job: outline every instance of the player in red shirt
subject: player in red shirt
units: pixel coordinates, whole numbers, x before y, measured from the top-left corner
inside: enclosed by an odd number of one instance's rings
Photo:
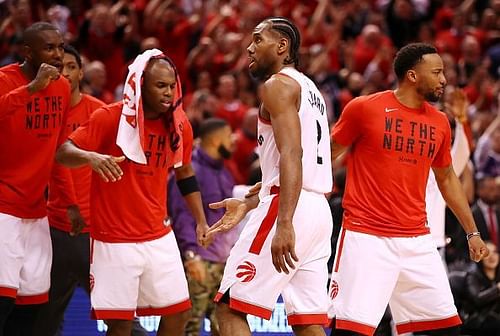
[[[68,141],[58,149],[58,161],[70,167],[89,165],[94,169],[90,193],[91,225],[91,299],[94,318],[106,320],[109,335],[129,335],[134,315],[162,315],[158,335],[182,335],[187,320],[190,304],[186,280],[179,251],[169,223],[165,221],[166,215],[166,187],[168,170],[174,166],[179,187],[195,217],[200,241],[207,227],[197,183],[190,163],[193,138],[191,126],[183,111],[178,109],[181,97],[174,95],[179,84],[175,68],[171,61],[164,57],[149,60],[144,72],[142,87],[142,104],[144,112],[144,142],[143,149],[148,164],[139,164],[125,158],[122,149],[116,144],[119,122],[123,106],[122,102],[104,106],[93,113],[88,122],[71,134]]]
[[[0,244],[2,248],[0,255],[0,334],[10,335],[18,332],[30,334],[36,312],[40,304],[47,301],[50,284],[50,271],[52,252],[44,193],[49,177],[57,144],[61,141],[70,98],[70,89],[67,80],[60,76],[63,54],[63,40],[61,35],[53,25],[39,21],[25,30],[23,37],[26,53],[25,60],[21,65],[13,64],[0,68],[0,132],[2,139],[0,143],[0,221]]]
[[[90,295],[89,276],[90,236],[89,238],[90,206],[89,201],[90,197],[91,167],[84,167],[71,170],[56,163],[53,168],[49,184],[49,195],[47,207],[53,253],[51,273],[51,285],[49,293],[49,302],[42,307],[38,314],[35,326],[38,336],[51,336],[56,334],[63,319],[65,310],[71,299],[77,285],[82,286],[86,292]],[[88,120],[92,112],[105,104],[103,102],[89,95],[80,92],[80,82],[83,76],[82,61],[77,50],[70,46],[65,44],[62,75],[71,83],[71,99],[66,128],[66,136]],[[137,322],[131,335],[145,335],[147,331],[143,330],[137,334],[133,332],[141,329]]]
[[[356,98],[346,106],[332,132],[334,159],[347,152],[347,174],[346,189],[343,201],[344,212],[342,232],[338,243],[330,291],[332,302],[329,315],[337,320],[332,335],[372,335],[389,302],[398,333],[433,330],[432,335],[459,335],[460,319],[457,314],[447,277],[439,254],[430,234],[425,209],[425,191],[430,168],[432,168],[443,197],[459,219],[467,235],[471,259],[477,262],[489,253],[479,234],[460,183],[452,168],[450,152],[451,133],[447,117],[428,102],[435,102],[442,96],[446,82],[443,72],[443,63],[434,46],[419,43],[407,45],[399,51],[394,61],[394,70],[399,82],[398,89]]]

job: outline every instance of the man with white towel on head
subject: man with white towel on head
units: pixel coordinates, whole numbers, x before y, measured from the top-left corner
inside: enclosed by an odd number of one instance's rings
[[[124,89],[123,101],[102,107],[94,112],[89,121],[70,135],[68,141],[59,147],[56,157],[59,162],[69,167],[91,166],[93,170],[90,201],[91,213],[91,259],[90,272],[92,316],[97,319],[104,319],[108,327],[107,335],[130,335],[133,316],[158,315],[162,316],[157,335],[183,335],[191,303],[189,299],[188,288],[180,255],[170,224],[164,221],[167,216],[166,203],[167,177],[169,169],[174,168],[179,187],[197,223],[198,242],[203,243],[207,226],[197,182],[191,164],[193,136],[191,126],[182,108],[182,92],[176,69],[172,61],[157,49],[151,49],[138,56],[130,66]]]

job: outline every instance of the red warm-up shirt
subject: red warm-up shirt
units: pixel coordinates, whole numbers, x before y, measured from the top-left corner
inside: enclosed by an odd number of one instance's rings
[[[113,243],[128,242],[143,242],[159,238],[169,232],[170,228],[165,225],[164,220],[167,215],[166,207],[168,170],[175,164],[174,155],[170,147],[168,131],[162,119],[152,120],[144,119],[145,153],[148,163],[144,165],[135,163],[129,160],[119,163],[123,173],[121,180],[114,182],[104,182],[98,174],[93,171],[90,196],[91,226],[91,237],[100,241]],[[71,134],[68,138],[78,147],[87,150],[119,157],[123,155],[122,151],[116,144],[119,121],[122,110],[122,103],[115,103],[98,109],[91,116],[88,122]],[[183,124],[178,128],[182,130],[182,164],[189,164],[191,160],[193,137],[191,125],[184,114],[182,119],[175,121]]]
[[[428,103],[424,103],[421,109],[408,108],[399,102],[391,90],[357,98],[348,103],[332,131],[333,140],[340,145],[352,147],[347,159],[347,177],[343,205],[345,210],[343,224],[346,229],[375,235],[396,237],[415,236],[429,233],[425,208],[425,191],[430,167],[442,168],[451,165],[450,147],[451,143],[451,130],[446,116]]]
[[[53,165],[56,148],[64,140],[63,136],[70,100],[70,87],[68,81],[62,77],[50,83],[45,89],[30,95],[27,86],[30,82],[22,72],[18,63],[0,68],[0,212],[22,218],[40,218],[46,216],[46,203],[44,192],[49,180],[50,173]]]
[[[81,232],[88,232],[90,220],[90,193],[91,175],[92,169],[88,166],[72,169],[67,168],[55,162],[51,175],[49,183],[49,196],[47,206],[48,217],[50,226],[66,232],[71,232],[71,225],[67,216],[67,208],[71,205],[77,205],[83,218],[87,225]],[[89,95],[83,94],[79,103],[71,108],[68,114],[66,129],[66,136],[70,134],[80,126],[89,120],[91,114],[100,107],[104,105],[103,102]]]

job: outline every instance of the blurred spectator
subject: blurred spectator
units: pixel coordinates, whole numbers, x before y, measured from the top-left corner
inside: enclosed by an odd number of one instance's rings
[[[236,230],[231,231],[215,236],[213,241],[206,249],[199,246],[196,241],[196,223],[183,198],[173,175],[168,182],[169,206],[169,212],[171,216],[172,224],[182,256],[183,256],[192,304],[192,315],[186,327],[186,336],[199,335],[201,325],[206,315],[211,321],[211,335],[219,335],[218,325],[215,315],[215,306],[213,300],[217,292],[224,270],[224,266],[230,250],[236,241],[238,234]],[[192,157],[192,165],[198,179],[204,211],[209,227],[217,222],[224,213],[224,209],[209,209],[209,204],[232,196],[232,191],[235,184],[231,174],[224,167],[223,160],[230,157],[234,149],[230,126],[222,119],[209,118],[200,125],[200,145],[194,149]]]
[[[356,39],[353,54],[353,61],[354,61],[352,70],[360,73],[364,73],[368,65],[375,57],[380,48],[392,48],[392,44],[389,38],[382,32],[378,26],[371,24],[364,27],[360,35]],[[379,65],[379,69],[383,71],[387,76],[391,70],[391,62],[384,62]]]
[[[489,69],[488,69],[490,74],[497,82],[500,77],[500,42],[497,42],[497,44],[491,47],[487,52],[488,61],[489,65]]]
[[[464,318],[463,332],[468,335],[477,336],[498,336],[500,333],[500,277],[499,256],[496,244],[488,242],[487,246],[490,251],[490,255],[474,266],[468,273],[465,280],[465,295],[466,299],[463,305],[464,310],[462,314]]]
[[[237,85],[238,95],[240,99],[246,106],[251,107],[258,107],[259,105],[256,92],[257,90],[257,83],[252,79],[247,71],[242,71],[237,73],[236,74],[236,81]]]
[[[309,55],[314,61],[309,63],[306,72],[314,81],[318,86],[325,99],[329,121],[331,122],[337,119],[342,110],[340,106],[338,97],[340,88],[339,87],[340,85],[338,76],[331,68],[329,52],[322,44],[314,44],[309,49]]]
[[[91,61],[98,60],[102,62],[108,74],[108,78],[105,84],[106,90],[113,92],[116,87],[124,80],[126,71],[124,54],[127,38],[131,36],[135,28],[133,27],[134,20],[128,20],[118,14],[122,7],[112,6],[102,3],[98,3],[88,11],[80,29],[78,41],[83,54],[87,56]],[[129,9],[131,15],[133,11]],[[119,1],[118,5],[122,4]],[[109,102],[102,100],[106,103]]]
[[[192,99],[190,104],[186,105],[186,114],[192,126],[193,130],[194,138],[197,138],[199,135],[199,129],[202,122],[206,119],[210,118],[214,116],[217,103],[217,99],[209,90],[203,89],[205,90],[198,90],[192,94]]]
[[[189,80],[196,85],[196,89],[198,89],[198,80],[201,73],[207,73],[211,77],[217,76],[221,71],[220,64],[216,63],[217,44],[209,37],[202,37],[199,42],[189,53],[185,62],[189,73]]]
[[[441,54],[444,52],[449,53],[453,56],[455,60],[458,60],[460,56],[460,47],[463,39],[465,35],[465,15],[459,11],[454,13],[452,21],[452,26],[448,29],[437,32],[436,39],[436,46]]]
[[[472,212],[479,231],[484,239],[492,242],[497,245],[500,243],[500,210],[498,207],[498,203],[500,200],[499,188],[495,177],[486,176],[478,180],[477,187],[477,192],[478,198],[476,202],[472,207]]]
[[[159,40],[155,37],[148,37],[144,39],[143,39],[140,45],[140,49],[141,53],[147,50],[152,49],[160,49],[160,44]]]
[[[107,77],[107,73],[105,65],[99,61],[93,61],[87,65],[84,69],[84,75],[82,87],[82,91],[91,95],[98,99],[102,100],[104,103],[109,104],[115,101],[114,94],[106,89]]]
[[[458,69],[459,73],[459,83],[463,86],[465,86],[474,73],[476,69],[481,63],[481,51],[480,44],[474,36],[466,36],[462,42],[461,47],[461,57],[457,64]]]
[[[188,78],[186,63],[193,38],[200,31],[200,25],[204,18],[205,12],[202,7],[196,9],[197,15],[186,16],[182,8],[174,1],[151,0],[145,7],[144,14],[144,30],[148,35],[157,37],[160,42],[161,50],[169,56],[177,67],[181,81],[186,86],[188,86]],[[189,87],[187,87],[185,91],[189,91]],[[201,4],[205,3],[202,0]]]
[[[235,178],[237,184],[244,184],[253,185],[249,181],[252,163],[257,160],[257,155],[255,151],[257,144],[257,130],[258,108],[250,108],[243,119],[242,126],[235,133],[235,150],[228,166],[228,167]]]
[[[490,125],[478,141],[476,150],[474,155],[474,159],[477,171],[477,178],[480,178],[484,176],[491,176],[495,177],[500,175],[500,117],[497,117]]]
[[[391,0],[389,3],[385,13],[386,20],[392,42],[398,49],[411,42],[415,42],[422,22],[422,15],[416,10],[415,1],[407,0]]]
[[[67,41],[72,40],[72,36],[70,35],[69,20],[71,14],[68,7],[57,4],[51,6],[47,11],[47,20],[57,27],[59,31],[63,34],[64,40]]]
[[[347,86],[341,90],[338,98],[339,100],[340,106],[341,112],[347,104],[354,98],[359,97],[365,85],[365,80],[362,75],[356,72],[352,72],[347,78]]]
[[[223,119],[227,121],[231,127],[235,131],[240,128],[244,117],[247,112],[248,108],[239,98],[237,88],[235,75],[227,73],[219,77],[217,92],[219,99],[218,107],[215,116]]]
[[[6,2],[6,6],[9,14],[0,23],[0,55],[0,59],[4,58],[6,54],[11,54],[12,52],[10,46],[19,44],[22,39],[22,32],[33,22],[31,8],[29,0],[11,0]],[[22,58],[16,60],[21,62]],[[10,63],[5,63],[2,65],[6,65]]]
[[[494,86],[492,80],[489,76],[486,65],[485,64],[476,67],[466,83],[464,90],[471,105],[472,111],[489,112],[493,106],[494,98]]]

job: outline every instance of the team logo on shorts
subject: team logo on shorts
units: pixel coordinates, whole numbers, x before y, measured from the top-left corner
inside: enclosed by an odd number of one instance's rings
[[[338,283],[334,280],[332,280],[330,288],[330,295],[331,299],[333,299],[337,296],[339,289]]]
[[[91,274],[89,275],[90,291],[92,291],[94,287],[95,281],[93,274]]]
[[[242,282],[248,282],[252,280],[255,276],[256,274],[256,269],[255,265],[248,261],[243,262],[245,263],[240,264],[237,268],[238,273],[236,274],[237,278],[240,278]]]

